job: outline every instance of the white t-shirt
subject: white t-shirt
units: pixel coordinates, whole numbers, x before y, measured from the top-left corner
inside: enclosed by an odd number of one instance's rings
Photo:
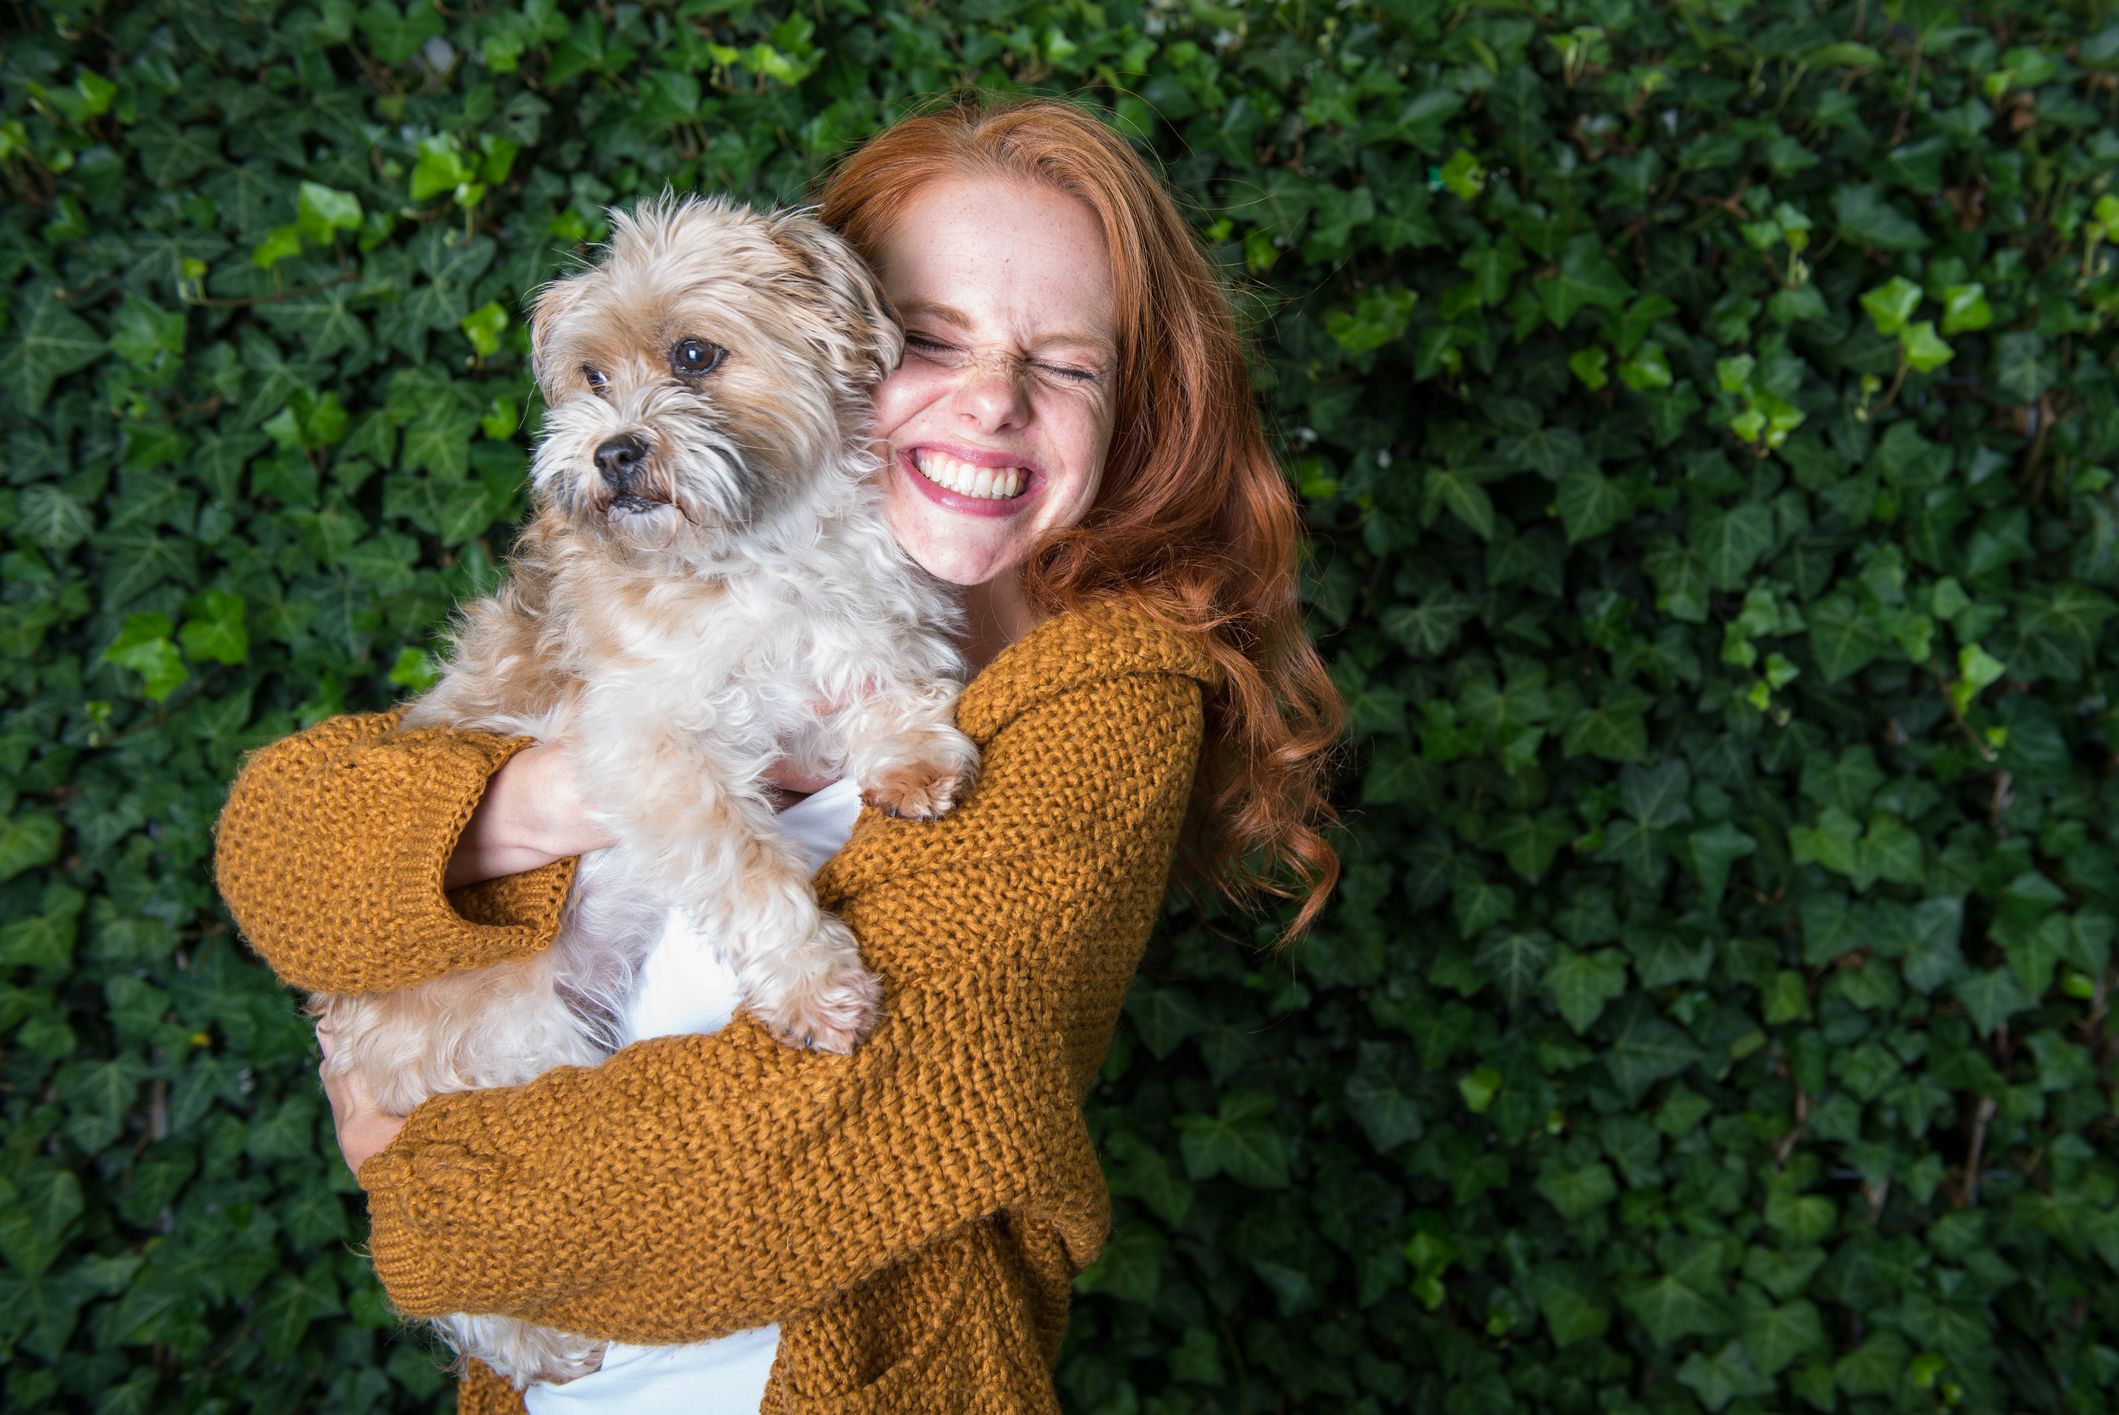
[[[758,1415],[780,1337],[774,1324],[700,1343],[675,1346],[610,1345],[599,1371],[563,1385],[532,1385],[523,1393],[529,1415],[603,1415]],[[734,975],[674,910],[661,937],[643,963],[641,980],[628,1013],[626,1042],[687,1032],[710,1034],[729,1023],[738,1001]],[[859,812],[858,790],[851,780],[841,780],[788,807],[778,817],[783,829],[798,843],[815,872],[845,844]]]

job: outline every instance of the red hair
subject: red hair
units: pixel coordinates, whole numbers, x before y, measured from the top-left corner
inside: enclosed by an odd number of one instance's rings
[[[940,177],[1001,177],[1046,183],[1084,202],[1099,220],[1113,267],[1118,329],[1116,423],[1096,501],[1079,526],[1052,534],[1025,566],[1026,590],[1042,610],[1065,611],[1102,599],[1132,597],[1168,624],[1201,634],[1225,671],[1225,684],[1208,705],[1208,737],[1183,854],[1188,872],[1247,902],[1257,889],[1301,900],[1290,935],[1312,923],[1338,874],[1338,857],[1323,833],[1335,820],[1323,791],[1344,718],[1340,700],[1301,624],[1297,575],[1301,537],[1298,505],[1264,435],[1227,292],[1166,190],[1141,157],[1113,129],[1077,108],[1049,99],[1003,101],[971,96],[897,122],[851,153],[831,175],[820,198],[820,215],[875,265],[881,244],[918,190]]]

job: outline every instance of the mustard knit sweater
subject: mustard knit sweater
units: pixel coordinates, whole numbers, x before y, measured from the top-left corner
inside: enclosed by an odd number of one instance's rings
[[[635,1344],[697,1341],[777,1320],[783,1330],[764,1410],[1007,1412],[1056,1409],[1050,1376],[1075,1274],[1096,1256],[1108,1229],[1108,1194],[1080,1113],[1161,898],[1202,741],[1204,697],[1220,680],[1205,646],[1123,606],[1053,619],[1000,654],[963,694],[958,723],[983,748],[984,772],[975,793],[940,823],[900,822],[864,810],[849,843],[816,880],[821,901],[850,923],[886,988],[885,1019],[851,1057],[789,1050],[744,1016],[719,1033],[661,1038],[630,1046],[595,1069],[559,1069],[522,1088],[447,1095],[421,1105],[391,1145],[363,1165],[376,1269],[405,1313],[496,1312]],[[217,881],[243,933],[286,983],[311,990],[380,990],[533,952],[552,941],[573,861],[444,895],[445,864],[489,777],[525,741],[449,731],[396,732],[393,714],[336,718],[256,753],[238,778],[218,826]],[[480,1365],[459,1396],[465,1415],[519,1409],[514,1391]]]

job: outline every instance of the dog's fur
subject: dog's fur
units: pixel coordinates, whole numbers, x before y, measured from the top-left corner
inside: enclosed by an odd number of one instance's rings
[[[545,287],[532,311],[533,370],[549,409],[533,466],[534,510],[499,593],[466,607],[442,681],[409,708],[403,726],[477,729],[567,743],[584,789],[619,845],[583,857],[558,942],[540,955],[386,994],[317,997],[312,1005],[335,1037],[328,1067],[362,1075],[385,1110],[403,1114],[435,1092],[520,1084],[554,1065],[594,1065],[613,1047],[635,969],[672,906],[681,908],[732,965],[746,1008],[784,1042],[844,1052],[872,1027],[881,996],[845,926],[818,908],[802,854],[779,831],[762,773],[782,755],[816,775],[850,774],[870,805],[922,819],[944,813],[974,779],[976,750],[952,725],[964,664],[950,637],[958,614],[945,589],[906,560],[883,523],[869,442],[870,390],[898,361],[903,337],[865,267],[836,236],[802,213],[765,216],[722,200],[665,200],[612,216],[612,237],[598,266]],[[601,1344],[495,1315],[440,1319],[460,1354],[483,1359],[517,1382],[570,1379],[598,1366]]]

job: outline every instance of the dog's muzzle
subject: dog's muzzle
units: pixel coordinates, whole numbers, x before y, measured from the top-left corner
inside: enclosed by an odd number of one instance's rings
[[[648,454],[648,448],[638,437],[628,433],[606,439],[596,447],[593,460],[604,481],[617,493],[625,494],[640,475]]]

